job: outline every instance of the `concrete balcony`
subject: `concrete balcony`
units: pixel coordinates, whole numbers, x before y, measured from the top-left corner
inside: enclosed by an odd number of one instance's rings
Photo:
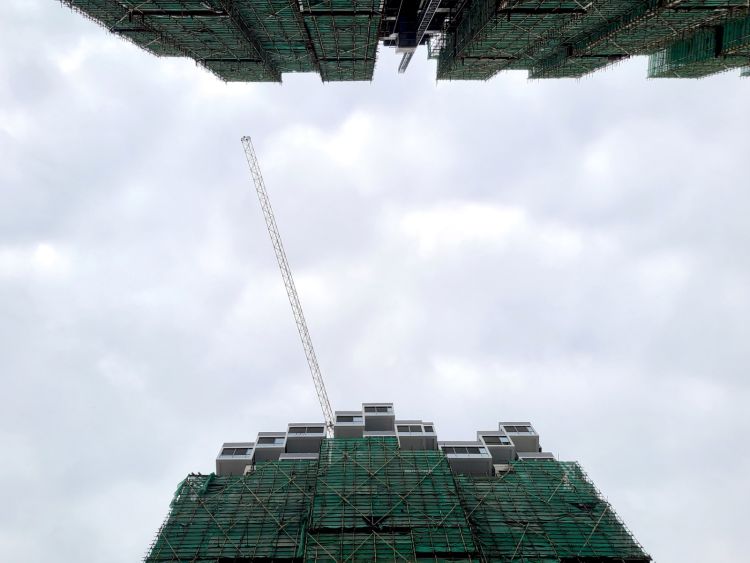
[[[322,423],[293,423],[288,425],[288,429],[286,439],[286,453],[315,453],[319,452],[321,443],[325,436],[325,425]]]
[[[515,459],[516,457],[515,447],[509,437],[502,431],[481,431],[477,432],[477,439],[484,444],[492,457],[493,464],[506,464]]]
[[[365,427],[365,431],[394,431],[395,415],[392,403],[363,403],[363,407],[362,411],[364,415]]]
[[[362,438],[364,429],[364,417],[361,411],[336,411],[335,415],[334,438]]]
[[[256,463],[268,461],[274,461],[278,460],[280,455],[285,452],[286,433],[282,432],[259,432],[255,446],[255,453],[254,460]]]
[[[418,420],[402,420],[395,422],[397,436],[398,436],[400,448],[406,450],[437,450],[437,436],[432,423]]]
[[[453,441],[451,442],[439,442],[439,447],[444,453],[452,470],[456,473],[469,475],[488,476],[492,474],[492,457],[484,445],[484,444],[478,441]]]
[[[253,463],[254,442],[230,442],[224,443],[216,459],[216,474],[220,476],[233,475],[243,475],[245,468]]]
[[[526,452],[539,452],[539,436],[529,422],[499,422],[499,430],[504,431],[506,435],[510,438],[515,447],[517,453]]]

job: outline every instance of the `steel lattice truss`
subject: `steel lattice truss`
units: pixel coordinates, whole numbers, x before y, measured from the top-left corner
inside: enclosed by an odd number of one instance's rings
[[[316,392],[324,417],[328,434],[333,430],[333,411],[326,390],[321,372],[290,267],[286,255],[270,201],[261,172],[259,163],[250,138],[246,136],[242,138],[242,142],[252,179],[258,198],[286,291],[292,310],[294,318],[313,380]]]

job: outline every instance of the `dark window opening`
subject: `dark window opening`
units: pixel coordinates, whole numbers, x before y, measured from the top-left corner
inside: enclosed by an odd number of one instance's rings
[[[362,423],[363,421],[362,416],[356,415],[338,415],[337,418],[337,423]]]
[[[510,445],[510,440],[506,436],[488,435],[482,437],[485,443],[489,445],[491,444],[498,445]]]
[[[532,431],[530,427],[526,426],[506,426],[508,425],[504,426],[506,432],[521,433],[531,433]]]
[[[269,445],[284,444],[284,437],[259,437],[257,442],[258,444]]]
[[[483,448],[477,447],[455,446],[443,446],[443,450],[445,454],[458,454],[462,455],[471,454],[480,454],[484,453]]]
[[[221,455],[228,456],[240,456],[249,455],[252,450],[251,448],[223,448]]]

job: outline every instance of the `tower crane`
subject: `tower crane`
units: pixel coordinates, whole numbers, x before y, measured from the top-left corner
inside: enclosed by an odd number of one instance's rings
[[[288,261],[261,173],[259,164],[249,135],[241,138],[251,175],[259,201],[292,311],[312,377],[325,422],[326,434],[330,437],[333,431],[333,413],[317,359]]]

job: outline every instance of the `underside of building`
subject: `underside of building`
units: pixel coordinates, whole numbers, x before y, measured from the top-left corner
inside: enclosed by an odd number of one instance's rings
[[[322,423],[294,423],[284,432],[260,432],[255,442],[224,443],[216,461],[217,473],[209,475],[189,475],[177,488],[169,514],[147,554],[146,562],[353,561],[453,561],[548,563],[559,562],[646,562],[651,560],[577,463],[557,461],[551,454],[541,451],[538,435],[529,422],[500,422],[497,429],[477,432],[476,441],[438,442],[434,424],[418,420],[396,420],[391,403],[368,403],[359,411],[337,411],[333,437],[326,437]]]
[[[372,80],[379,42],[403,54],[399,70],[404,72],[418,47],[425,44],[428,58],[437,59],[437,80],[486,80],[505,70],[526,70],[530,78],[579,78],[633,56],[649,55],[648,77],[696,78],[743,67],[742,76],[750,74],[750,0],[263,0],[61,0],[64,4],[155,55],[165,57],[188,57],[225,81],[256,82],[281,82],[284,72],[315,72],[326,81]]]

